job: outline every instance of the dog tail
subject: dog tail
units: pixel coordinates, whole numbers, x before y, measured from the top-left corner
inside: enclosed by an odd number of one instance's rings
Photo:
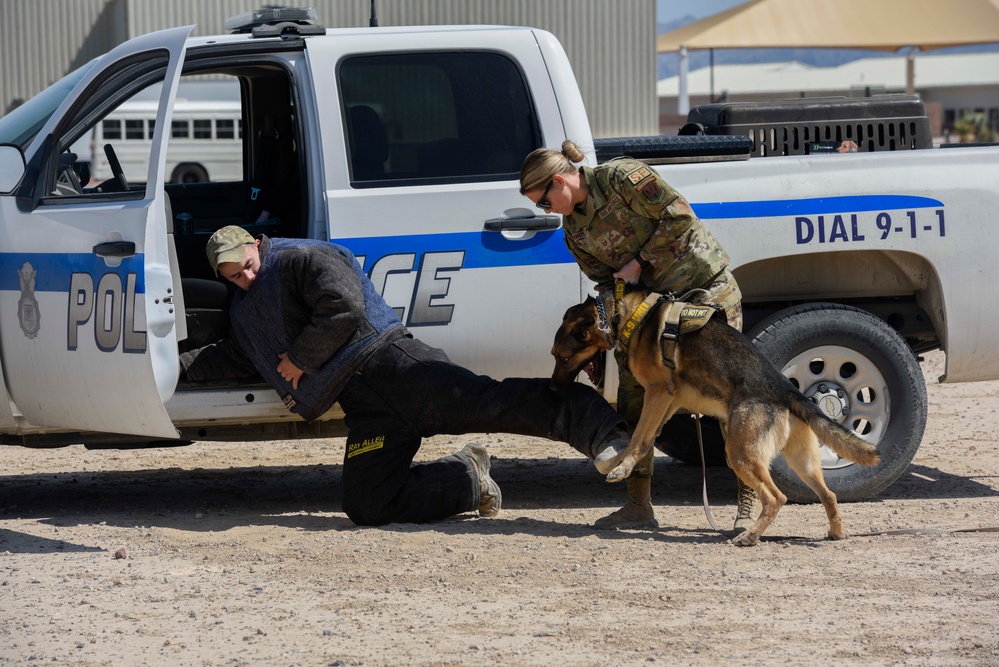
[[[816,405],[811,402],[798,392],[794,391],[791,408],[792,413],[807,424],[821,441],[839,456],[865,466],[872,466],[878,463],[880,457],[876,448],[839,423],[832,420]]]

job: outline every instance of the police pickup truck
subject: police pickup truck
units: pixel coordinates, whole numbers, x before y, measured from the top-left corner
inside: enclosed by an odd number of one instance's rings
[[[889,125],[869,116],[849,125],[843,138],[814,127],[732,131],[731,108],[694,115],[685,136],[594,141],[567,56],[553,35],[538,29],[494,26],[401,27],[325,29],[305,14],[266,10],[234,18],[228,35],[193,38],[187,26],[136,37],[73,72],[0,120],[0,442],[8,445],[115,447],[181,444],[191,441],[343,436],[342,412],[308,425],[285,409],[276,393],[261,383],[196,385],[179,378],[178,351],[217,339],[227,331],[226,287],[212,276],[203,249],[210,232],[231,223],[273,236],[329,239],[349,247],[407,327],[463,365],[494,376],[548,376],[552,367],[548,349],[563,312],[592,290],[564,246],[559,216],[539,213],[518,191],[519,167],[530,150],[571,139],[589,149],[590,164],[624,152],[648,160],[686,197],[728,250],[745,295],[746,329],[777,366],[830,414],[878,445],[884,461],[874,469],[860,469],[829,454],[824,462],[828,484],[845,500],[869,497],[900,477],[916,452],[928,412],[918,354],[937,348],[945,349],[947,383],[999,378],[994,251],[988,241],[999,210],[995,172],[999,148],[884,150],[914,147],[915,121]],[[164,171],[172,135],[181,133],[172,115],[178,83],[188,79],[238,83],[241,94],[242,179],[232,181],[167,184]],[[142,90],[159,100],[156,118],[123,130],[151,138],[144,182],[129,182],[117,162],[113,138],[103,147],[115,176],[97,183],[76,162],[71,146]],[[663,448],[681,458],[691,458],[689,419],[668,429]],[[821,140],[855,139],[860,153],[820,154]],[[793,499],[811,496],[791,472],[782,470],[783,485]]]

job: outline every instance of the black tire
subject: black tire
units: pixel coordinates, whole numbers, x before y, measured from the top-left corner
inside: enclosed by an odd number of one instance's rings
[[[684,463],[697,466],[701,466],[701,456],[697,436],[695,419],[689,414],[677,414],[665,424],[659,437],[655,443],[655,447],[664,453]],[[724,440],[719,422],[714,418],[701,416],[701,429],[704,448],[704,458],[706,466],[722,466],[726,465]]]
[[[838,396],[849,412],[837,419],[879,448],[881,460],[876,466],[868,468],[844,460],[834,461],[835,455],[824,449],[823,472],[827,484],[841,501],[857,501],[870,498],[889,486],[905,472],[920,445],[927,417],[927,398],[924,378],[914,354],[901,337],[881,319],[865,311],[839,304],[816,303],[793,307],[779,312],[760,323],[749,334],[760,351],[806,395]],[[816,496],[788,467],[781,456],[773,462],[771,472],[778,487],[794,502],[817,502]]]
[[[180,163],[173,170],[170,181],[172,183],[194,183],[209,182],[209,177],[208,172],[201,164],[195,163]]]

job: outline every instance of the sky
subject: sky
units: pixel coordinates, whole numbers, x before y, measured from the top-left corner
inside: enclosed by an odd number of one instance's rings
[[[840,65],[855,59],[869,57],[886,57],[897,55],[888,52],[834,49],[716,49],[715,54],[715,64],[724,64],[797,60],[815,66],[827,67]],[[656,0],[657,21],[659,25],[670,24],[689,16],[694,20],[717,14],[738,5],[745,4],[751,0]],[[676,54],[658,54],[658,79],[676,74]],[[999,50],[999,43],[989,45],[962,47],[937,51],[936,54],[993,51]],[[709,52],[696,50],[691,53],[690,70],[708,66]]]
[[[659,23],[667,23],[688,15],[692,16],[698,19],[718,13],[736,5],[743,4],[747,0],[657,0],[657,15]]]

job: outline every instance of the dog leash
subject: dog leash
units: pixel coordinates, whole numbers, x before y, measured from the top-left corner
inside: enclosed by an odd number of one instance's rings
[[[702,467],[702,495],[703,507],[710,527],[725,538],[730,540],[740,534],[740,531],[720,529],[714,520],[710,509],[707,492],[706,471],[706,464],[700,420],[700,414],[694,414]],[[758,541],[778,542],[783,541],[811,541],[815,538],[792,535],[773,535],[766,534],[759,536]]]
[[[957,533],[990,532],[999,532],[999,527],[977,527],[973,528],[953,529],[934,529],[926,528],[900,529],[877,531],[862,533],[850,533],[849,537],[867,537],[883,535],[939,535]]]
[[[700,420],[700,414],[694,414],[695,424],[702,465],[702,499],[704,511],[709,524],[712,529],[729,539],[733,538],[737,533],[733,530],[722,530],[716,523],[713,517],[708,500],[706,476],[706,464]]]

